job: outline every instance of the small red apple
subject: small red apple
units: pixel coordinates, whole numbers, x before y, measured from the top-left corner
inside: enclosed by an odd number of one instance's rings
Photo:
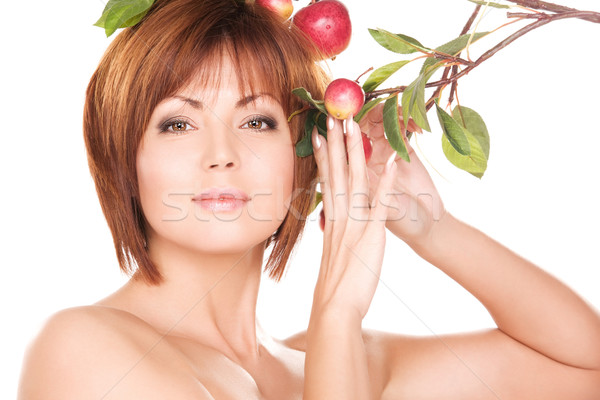
[[[365,159],[368,164],[369,159],[370,160],[373,150],[371,142],[368,136],[363,132],[361,132],[362,136]]]
[[[361,109],[364,104],[365,95],[363,90],[359,84],[354,81],[344,78],[340,78],[331,82],[326,89],[324,96],[324,104],[329,114],[338,119],[345,120],[351,115],[356,115]]]
[[[352,31],[350,18],[347,9],[342,3],[336,0],[322,0],[311,4],[299,10],[293,18],[293,23],[313,41],[317,47],[326,58],[332,58],[339,54],[348,47],[350,40]]]
[[[319,216],[319,224],[320,228],[324,233],[325,225],[325,218],[324,209],[321,209]]]
[[[366,160],[367,164],[371,157],[373,150],[371,142],[368,136],[363,132],[361,132],[364,153],[365,157],[365,162]],[[346,146],[348,146],[347,145],[346,135],[344,138]]]
[[[266,8],[274,12],[278,15],[284,20],[286,20],[293,14],[293,9],[292,0],[256,0],[256,4]]]

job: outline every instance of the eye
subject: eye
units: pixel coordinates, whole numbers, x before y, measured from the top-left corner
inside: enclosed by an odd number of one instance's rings
[[[170,133],[180,134],[184,133],[189,130],[193,129],[191,124],[185,120],[179,119],[169,120],[163,123],[160,127],[160,132],[165,133],[169,132]]]
[[[240,127],[242,128],[246,128],[257,131],[263,131],[272,130],[277,128],[277,122],[273,119],[265,116],[258,115],[252,116]]]

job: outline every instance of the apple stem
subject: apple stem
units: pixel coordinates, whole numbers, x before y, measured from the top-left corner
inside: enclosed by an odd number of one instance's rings
[[[355,81],[358,85],[359,82],[359,79],[366,74],[374,69],[375,68],[371,67],[369,68],[358,76],[355,80]]]

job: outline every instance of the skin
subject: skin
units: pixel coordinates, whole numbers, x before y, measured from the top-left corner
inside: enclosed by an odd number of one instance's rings
[[[158,106],[140,147],[137,162],[143,210],[150,224],[148,245],[166,280],[160,286],[149,286],[134,278],[115,293],[93,305],[64,310],[51,317],[32,344],[25,361],[18,399],[228,399],[591,399],[600,396],[600,316],[560,282],[475,229],[454,218],[444,207],[426,170],[410,148],[411,164],[395,159],[386,170],[385,164],[394,153],[383,137],[380,107],[371,112],[361,127],[348,121],[352,134],[348,135],[348,162],[341,121],[329,120],[328,141],[313,139],[327,218],[324,235],[323,254],[308,330],[280,342],[263,331],[255,317],[265,239],[280,225],[279,211],[288,207],[293,173],[293,146],[282,107],[268,95],[237,109],[233,105],[245,96],[239,93],[235,73],[228,73],[216,92],[192,85],[180,94],[205,100],[204,110],[170,99]],[[416,252],[456,280],[483,303],[497,323],[499,329],[458,335],[418,338],[361,329],[361,324],[377,286],[382,262],[386,229],[407,242]],[[243,213],[228,221],[194,208],[189,196],[211,185],[233,185],[256,197],[245,207],[270,217],[260,220]],[[185,116],[192,127],[182,135],[158,133],[157,125],[174,116]],[[266,114],[277,122],[278,128],[267,133],[248,130],[248,118]],[[373,154],[367,168],[362,147],[361,128],[373,139]],[[177,192],[178,208],[164,204],[165,194]],[[410,210],[418,219],[399,218]],[[175,221],[188,206],[193,211]],[[388,196],[401,191],[404,196]]]

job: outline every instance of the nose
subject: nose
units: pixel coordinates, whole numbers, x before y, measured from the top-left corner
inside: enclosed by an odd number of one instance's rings
[[[240,138],[228,127],[221,123],[219,127],[215,127],[207,136],[207,140],[203,142],[204,151],[204,155],[202,163],[205,170],[210,170],[214,171],[223,170],[231,170],[239,168],[240,164],[239,145]]]

